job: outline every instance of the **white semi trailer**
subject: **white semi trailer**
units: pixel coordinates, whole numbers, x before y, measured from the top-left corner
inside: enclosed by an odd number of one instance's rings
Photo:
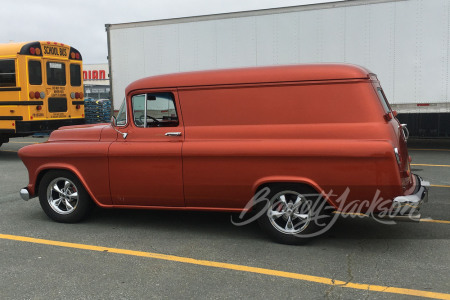
[[[417,135],[450,136],[450,0],[350,0],[308,5],[182,18],[106,25],[112,96],[114,109],[118,109],[123,99],[126,86],[134,80],[153,75],[186,71],[254,66],[308,63],[343,62],[364,66],[377,74],[391,104],[410,123]]]

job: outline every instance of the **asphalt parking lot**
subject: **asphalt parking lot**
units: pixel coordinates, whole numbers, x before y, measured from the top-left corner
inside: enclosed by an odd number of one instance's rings
[[[17,155],[18,149],[30,143],[44,142],[46,138],[18,138],[0,147],[0,299],[174,299],[294,298],[303,299],[401,299],[423,298],[450,299],[450,142],[431,140],[411,141],[412,171],[431,182],[429,201],[422,209],[423,222],[417,223],[399,223],[395,225],[383,225],[369,218],[340,218],[329,232],[305,246],[287,246],[271,242],[254,223],[240,228],[231,224],[229,213],[117,210],[96,209],[88,220],[78,224],[58,224],[46,218],[36,198],[24,203],[17,192],[28,183],[27,171]]]

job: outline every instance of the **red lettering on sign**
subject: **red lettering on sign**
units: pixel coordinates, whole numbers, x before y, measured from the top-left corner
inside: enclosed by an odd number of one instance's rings
[[[106,78],[106,74],[105,70],[91,70],[87,71],[83,71],[83,79],[86,80],[105,80]]]

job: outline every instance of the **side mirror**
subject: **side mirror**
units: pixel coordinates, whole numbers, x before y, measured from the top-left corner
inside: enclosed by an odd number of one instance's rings
[[[116,117],[112,116],[111,119],[111,123],[110,121],[111,126],[114,130],[122,135],[123,139],[127,139],[126,138],[128,134],[129,133],[123,133],[116,128],[117,124],[117,120]]]

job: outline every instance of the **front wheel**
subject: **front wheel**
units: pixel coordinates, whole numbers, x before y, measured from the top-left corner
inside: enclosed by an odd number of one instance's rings
[[[302,244],[323,233],[330,227],[331,213],[334,209],[327,205],[326,201],[316,191],[309,187],[292,184],[276,185],[270,187],[269,202],[264,204],[264,208],[260,207],[265,212],[259,217],[258,221],[263,230],[274,240],[279,243],[295,245]]]
[[[39,199],[41,207],[47,215],[49,217],[55,221],[65,223],[71,223],[78,222],[87,216],[92,206],[92,202],[89,195],[77,177],[68,171],[56,170],[45,174],[40,183],[39,188]]]

